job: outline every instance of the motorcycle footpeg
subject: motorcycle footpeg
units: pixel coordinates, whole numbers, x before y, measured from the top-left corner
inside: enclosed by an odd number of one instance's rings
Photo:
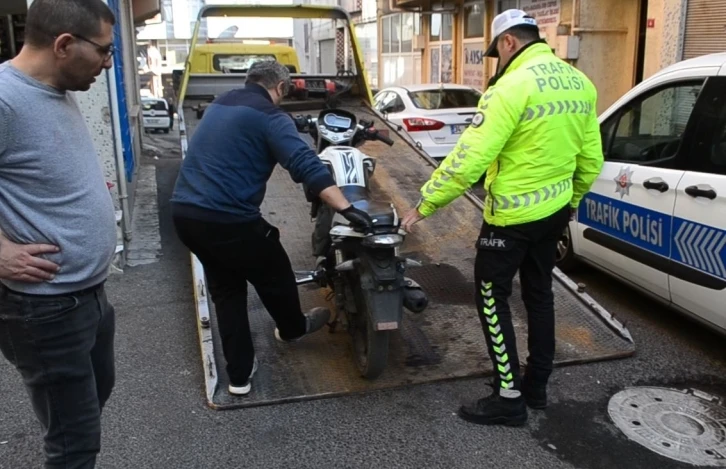
[[[413,259],[407,258],[405,260],[405,265],[407,268],[410,267],[422,267],[423,265],[422,263]]]

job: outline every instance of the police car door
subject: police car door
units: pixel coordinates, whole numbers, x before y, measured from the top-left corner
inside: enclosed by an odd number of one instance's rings
[[[687,160],[686,173],[677,188],[673,228],[673,241],[671,253],[673,262],[669,279],[673,304],[719,327],[726,329],[726,237],[726,76],[708,77],[694,114],[696,134],[690,146],[691,152]]]
[[[606,160],[600,175],[579,209],[578,220],[580,255],[590,261],[664,300],[670,300],[668,280],[668,266],[670,262],[671,227],[677,187],[684,174],[679,164],[687,150],[682,145],[686,136],[686,128],[701,81],[683,80],[654,86],[641,92],[621,106],[602,122],[603,148]]]

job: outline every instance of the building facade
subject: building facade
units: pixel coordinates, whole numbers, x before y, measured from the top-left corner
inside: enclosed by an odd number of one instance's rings
[[[489,28],[493,17],[509,8],[521,8],[537,18],[542,36],[557,55],[583,71],[593,80],[599,91],[598,112],[602,111],[635,84],[666,66],[681,60],[726,49],[726,0],[436,0],[378,0],[379,24],[379,73],[382,87],[398,84],[429,83],[460,83],[483,89],[489,79],[496,71],[496,61],[483,58],[483,51],[491,40]]]

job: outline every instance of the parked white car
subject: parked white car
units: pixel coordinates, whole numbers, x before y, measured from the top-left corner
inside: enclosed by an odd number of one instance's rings
[[[143,119],[143,126],[145,131],[162,131],[168,134],[172,126],[172,119],[170,115],[168,102],[163,98],[149,98],[145,97],[141,98]]]
[[[374,108],[387,116],[389,121],[402,127],[417,146],[431,157],[438,160],[445,158],[454,147],[461,134],[470,123],[482,94],[481,92],[469,86],[453,84],[424,84],[416,85],[391,87],[383,89],[374,96]]]
[[[726,52],[683,61],[665,69],[639,84],[616,102],[600,116],[605,163],[601,173],[579,208],[576,221],[571,222],[560,244],[558,264],[562,270],[572,269],[576,260],[582,260],[632,285],[665,304],[696,318],[714,329],[726,332]]]

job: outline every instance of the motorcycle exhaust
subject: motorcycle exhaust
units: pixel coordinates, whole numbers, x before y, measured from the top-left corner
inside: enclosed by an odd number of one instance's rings
[[[420,313],[424,311],[428,305],[429,300],[426,294],[423,290],[416,288],[404,288],[403,303],[405,308],[414,313]]]
[[[418,283],[407,277],[405,279],[405,284],[403,294],[403,306],[410,311],[414,313],[420,313],[424,311],[428,305],[429,300],[428,296]]]

